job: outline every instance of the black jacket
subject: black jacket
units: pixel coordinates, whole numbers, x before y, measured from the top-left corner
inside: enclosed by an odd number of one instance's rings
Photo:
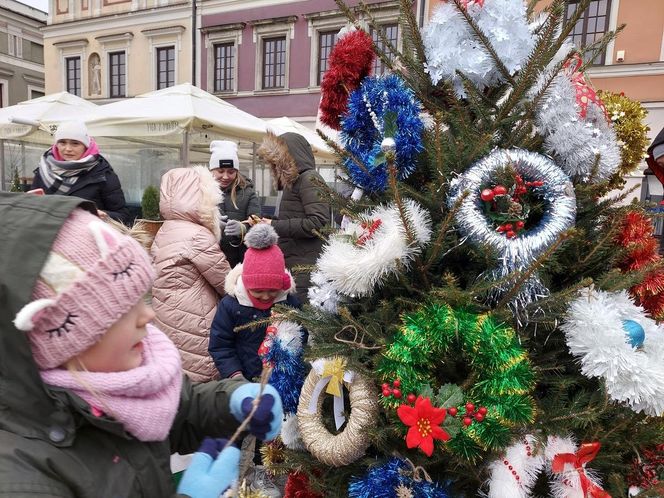
[[[236,188],[236,200],[237,208],[233,203],[230,188],[224,191],[224,200],[220,207],[221,215],[227,215],[229,220],[245,221],[252,214],[259,216],[261,215],[261,208],[260,201],[254,190],[252,183],[247,179],[247,185],[244,189]],[[222,250],[226,256],[231,267],[233,267],[238,263],[242,262],[246,248],[239,237],[232,237],[222,236],[220,244]]]
[[[129,213],[122,188],[118,177],[106,159],[101,154],[99,164],[89,171],[82,174],[78,180],[66,195],[77,197],[94,202],[97,208],[105,212],[112,218],[123,223],[129,223]],[[42,179],[38,167],[35,171],[31,189],[42,188],[48,193],[47,188]]]

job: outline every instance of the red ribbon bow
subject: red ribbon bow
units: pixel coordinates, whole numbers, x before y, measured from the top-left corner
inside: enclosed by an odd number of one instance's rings
[[[360,226],[364,231],[357,240],[356,245],[363,246],[367,241],[371,239],[376,231],[381,226],[382,222],[379,218],[370,224],[367,222],[362,222]]]
[[[590,480],[585,472],[585,465],[594,459],[600,449],[601,445],[598,441],[591,443],[582,443],[576,453],[567,453],[557,454],[554,458],[552,464],[552,471],[555,473],[563,473],[566,464],[572,465],[579,475],[582,490],[585,498],[612,498],[609,494]]]
[[[598,96],[595,91],[586,79],[584,72],[579,71],[583,63],[580,54],[576,53],[564,64],[564,68],[569,71],[569,76],[575,87],[576,93],[576,100],[580,108],[579,116],[585,119],[589,102],[593,102],[601,108],[608,122],[609,120],[608,113],[604,104]]]

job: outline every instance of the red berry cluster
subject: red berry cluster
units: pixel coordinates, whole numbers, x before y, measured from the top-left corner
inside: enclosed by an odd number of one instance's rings
[[[479,407],[477,411],[475,411],[475,405],[469,401],[465,406],[466,412],[462,422],[467,427],[472,424],[473,420],[477,422],[483,422],[488,411],[486,407]],[[457,412],[456,408],[453,407],[448,409],[448,413],[452,416],[456,416]]]
[[[488,202],[492,202],[496,196],[505,195],[507,194],[507,188],[502,185],[498,185],[489,190],[489,188],[482,190],[480,197],[483,201]]]
[[[399,399],[402,397],[402,393],[400,389],[401,384],[399,379],[393,380],[392,386],[389,385],[389,383],[382,383],[382,393],[384,397],[394,396],[394,398]],[[407,398],[410,403],[414,403],[416,399],[415,395],[411,393]],[[410,400],[412,396],[412,401]]]
[[[515,238],[518,234],[524,227],[525,223],[521,220],[517,220],[514,224],[510,223],[506,223],[498,226],[496,230],[500,233],[504,233],[507,238]]]

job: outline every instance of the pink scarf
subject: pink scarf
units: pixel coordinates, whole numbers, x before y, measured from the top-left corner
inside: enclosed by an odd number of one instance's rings
[[[73,375],[70,371],[63,369],[52,369],[39,372],[44,383],[71,390],[91,405],[92,414],[99,415],[105,412],[123,425],[126,431],[142,441],[164,441],[169,433],[179,405],[182,380],[180,354],[168,337],[153,325],[147,325],[148,334],[144,340],[143,363],[138,367],[129,371],[106,373],[81,371]]]

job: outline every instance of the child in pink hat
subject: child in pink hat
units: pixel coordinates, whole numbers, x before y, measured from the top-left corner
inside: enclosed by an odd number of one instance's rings
[[[0,193],[0,215],[6,228],[0,235],[0,336],[0,383],[3,393],[0,406],[0,496],[30,491],[52,496],[100,497],[100,489],[119,497],[165,497],[175,492],[168,469],[171,452],[191,453],[201,446],[177,491],[193,498],[217,498],[237,475],[239,451],[211,440],[200,445],[204,437],[229,436],[246,416],[261,386],[238,379],[192,384],[182,373],[179,352],[165,334],[151,324],[154,314],[143,298],[152,286],[154,271],[148,255],[135,240],[118,232],[97,217],[92,204],[57,196],[44,197]],[[259,438],[271,440],[279,433],[283,412],[277,390],[268,385],[249,427]]]

